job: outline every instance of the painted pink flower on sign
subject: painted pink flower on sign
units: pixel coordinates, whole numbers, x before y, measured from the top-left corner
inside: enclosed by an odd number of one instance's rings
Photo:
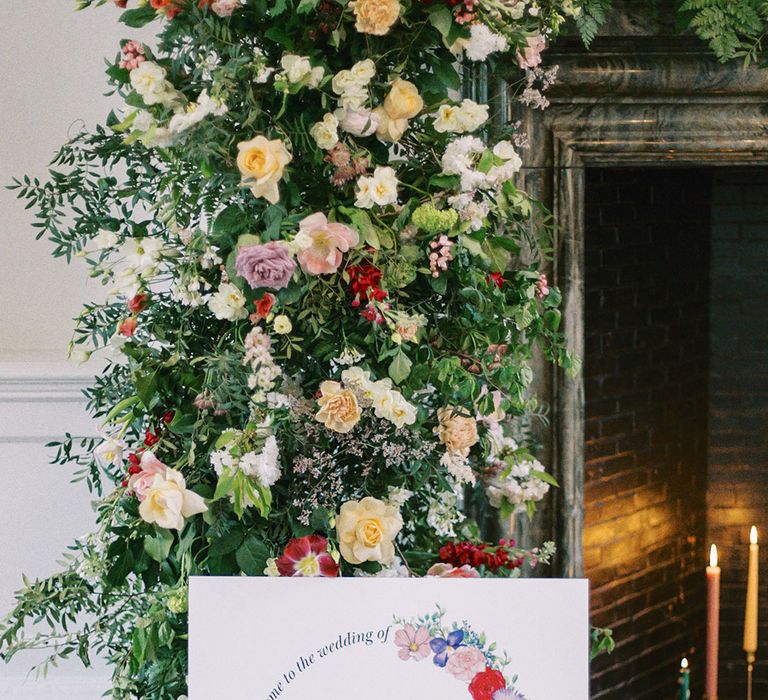
[[[404,627],[396,632],[394,642],[400,648],[398,654],[399,658],[405,661],[411,659],[418,661],[428,657],[431,653],[430,646],[431,637],[427,628],[422,626],[417,628],[410,624],[406,624]]]
[[[486,666],[486,659],[484,654],[478,649],[474,647],[461,647],[451,653],[448,657],[446,668],[457,680],[471,681],[477,673],[482,672]]]
[[[305,273],[315,275],[336,273],[343,259],[343,254],[359,243],[359,236],[357,231],[341,223],[329,222],[323,213],[318,212],[303,219],[299,226],[299,237],[309,244],[296,255],[302,269]]]

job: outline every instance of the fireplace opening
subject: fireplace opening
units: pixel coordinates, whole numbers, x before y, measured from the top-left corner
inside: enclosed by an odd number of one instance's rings
[[[760,505],[768,500],[768,281],[768,171],[759,169],[587,169],[585,195],[585,503],[584,556],[586,575],[591,579],[593,624],[613,627],[618,649],[593,664],[592,698],[606,700],[640,700],[674,696],[680,660],[688,656],[692,670],[692,698],[704,693],[706,579],[704,572],[710,542],[717,542],[723,565],[720,661],[720,700],[744,698],[744,656],[740,649],[745,589],[746,539],[750,524],[766,521]],[[768,697],[766,667],[756,671],[755,697]],[[766,614],[761,628],[763,645],[768,637]]]

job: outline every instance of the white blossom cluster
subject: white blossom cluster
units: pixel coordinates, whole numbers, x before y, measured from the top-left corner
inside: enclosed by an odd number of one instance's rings
[[[392,423],[398,428],[412,424],[417,420],[416,407],[407,401],[400,391],[393,388],[392,381],[387,378],[376,381],[370,380],[370,372],[358,366],[353,366],[343,371],[341,377],[344,386],[352,391],[361,407],[368,407],[373,408],[375,415]]]
[[[534,458],[522,460],[516,459],[513,455],[518,449],[518,444],[513,438],[495,434],[491,443],[491,454],[488,461],[499,469],[499,473],[486,483],[486,493],[492,506],[500,508],[504,499],[519,512],[525,511],[528,503],[540,502],[550,490],[550,485],[537,476],[533,472],[546,472],[546,467]]]
[[[478,190],[496,190],[517,173],[522,166],[522,160],[515,150],[514,145],[508,141],[500,141],[493,148],[493,155],[504,162],[500,165],[493,165],[487,172],[483,172],[477,168],[478,157],[486,151],[486,145],[480,138],[472,136],[462,136],[449,143],[442,157],[442,163],[443,173],[458,175],[460,179],[460,184],[462,192],[472,192]]]
[[[237,456],[229,446],[211,453],[210,458],[211,464],[218,476],[222,475],[224,471],[228,470],[232,473],[238,470],[248,476],[256,479],[264,486],[269,487],[278,481],[281,475],[278,444],[274,436],[270,434],[266,439],[260,451],[249,451]]]
[[[456,537],[456,533],[453,526],[464,518],[458,510],[458,497],[454,492],[448,491],[443,491],[434,498],[429,498],[426,522],[435,532],[440,537]]]
[[[282,375],[282,370],[275,362],[271,352],[271,340],[260,326],[255,326],[247,335],[244,340],[245,352],[243,359],[243,365],[250,365],[252,372],[248,378],[248,385],[250,389],[255,391],[254,400],[258,402],[265,400],[270,392],[275,388],[277,378]]]

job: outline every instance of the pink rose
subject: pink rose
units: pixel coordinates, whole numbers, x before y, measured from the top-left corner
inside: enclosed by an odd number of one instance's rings
[[[441,562],[433,565],[427,572],[427,576],[433,577],[452,578],[480,578],[481,576],[479,572],[468,564],[459,567],[455,567],[450,564]]]
[[[356,136],[363,137],[369,136],[375,133],[380,123],[380,116],[369,110],[361,109],[363,110],[337,110],[335,114],[339,121],[339,125],[341,129]]]
[[[324,214],[318,212],[305,218],[300,222],[298,238],[302,239],[309,244],[299,252],[297,257],[302,269],[305,273],[314,275],[335,273],[342,261],[343,253],[359,243],[359,235],[355,230],[343,224],[329,222]]]
[[[541,53],[546,47],[546,41],[540,34],[532,37],[527,37],[527,46],[522,52],[518,51],[517,56],[518,62],[521,69],[535,68],[542,62]]]
[[[238,274],[244,278],[252,288],[266,288],[281,289],[286,287],[290,281],[296,265],[285,245],[276,241],[263,244],[250,245],[240,248],[236,260],[236,269]]]
[[[145,451],[141,457],[140,464],[141,472],[131,476],[128,483],[127,490],[133,492],[137,497],[139,501],[143,501],[147,491],[152,485],[156,476],[159,475],[165,476],[168,468],[150,451]]]
[[[236,9],[241,6],[241,0],[214,0],[211,5],[211,8],[214,13],[220,17],[226,17],[231,16]]]
[[[478,649],[474,647],[460,647],[448,656],[446,668],[457,680],[471,681],[477,674],[485,670],[486,665],[485,655]]]

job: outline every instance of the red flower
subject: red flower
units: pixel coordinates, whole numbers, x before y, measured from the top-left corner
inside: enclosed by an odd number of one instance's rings
[[[147,447],[151,447],[159,442],[159,438],[148,429],[147,428],[145,435],[144,443]]]
[[[127,308],[131,313],[136,314],[143,310],[146,307],[150,297],[146,294],[137,294],[127,301]]]
[[[502,288],[502,287],[505,282],[505,280],[502,273],[498,272],[493,272],[488,275],[487,280],[488,284],[495,283],[498,288]]]
[[[487,667],[485,670],[475,675],[469,686],[469,691],[474,700],[493,700],[493,695],[498,691],[506,688],[506,682],[501,672]]]
[[[174,0],[150,0],[150,4],[153,9],[163,12],[168,19],[172,19],[183,10]]]
[[[119,324],[118,329],[118,333],[126,337],[132,337],[136,331],[137,325],[137,319],[132,316],[125,319]]]
[[[440,560],[459,568],[466,565],[476,568],[483,566],[490,571],[494,573],[503,568],[513,570],[522,566],[525,560],[511,556],[510,548],[515,546],[515,542],[500,542],[498,546],[489,545],[485,543],[476,544],[465,541],[445,544],[440,550]]]
[[[266,319],[268,316],[276,300],[274,295],[270,293],[265,293],[261,298],[255,301],[256,315],[259,319]]]
[[[317,535],[310,535],[304,537],[291,539],[286,547],[282,556],[277,559],[276,564],[281,576],[289,577],[337,577],[339,573],[339,566],[328,551],[328,542],[324,537]]]
[[[173,420],[175,416],[175,411],[173,410],[167,410],[162,416],[162,420],[166,425],[170,424]]]
[[[379,287],[382,277],[382,272],[370,263],[364,262],[359,265],[347,267],[347,272],[350,278],[350,287],[354,297],[352,306],[358,307],[364,299],[366,302],[376,301],[383,301],[387,296],[387,292]]]

